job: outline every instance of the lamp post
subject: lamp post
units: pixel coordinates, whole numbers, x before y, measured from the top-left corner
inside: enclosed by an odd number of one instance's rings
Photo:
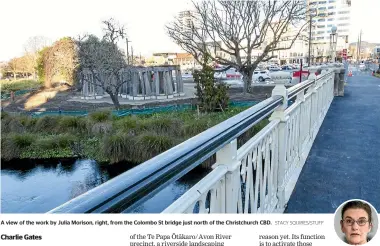
[[[331,30],[330,39],[330,48],[331,56],[330,54],[332,62],[335,62],[336,58],[336,52],[337,36],[337,28],[336,26],[332,26]]]

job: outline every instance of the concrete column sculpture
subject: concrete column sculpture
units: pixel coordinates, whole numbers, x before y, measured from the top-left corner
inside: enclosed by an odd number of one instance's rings
[[[143,77],[145,85],[145,95],[148,97],[150,97],[152,93],[152,91],[150,85],[150,81],[148,76],[148,72],[146,72],[148,71],[144,72],[144,76]]]
[[[138,73],[136,72],[132,72],[132,92],[131,96],[134,97],[136,97],[138,93]]]
[[[158,67],[132,67],[121,70],[119,74],[121,80],[126,82],[120,87],[119,96],[132,100],[140,100],[159,99],[172,98],[175,96],[183,96],[183,83],[179,66],[162,66]],[[95,85],[90,81],[92,79],[92,74],[88,72],[84,74],[85,77],[82,81],[83,85],[82,92],[82,99],[100,98],[104,95],[104,91],[102,88]],[[101,80],[110,78],[103,78],[105,74],[100,74]]]
[[[184,91],[183,90],[183,82],[181,72],[182,71],[178,68],[176,73],[177,75],[177,86],[179,95],[182,95]]]
[[[159,79],[159,94],[165,94],[165,87],[164,76],[164,72],[159,70],[158,72],[159,76],[158,75]]]
[[[168,69],[165,73],[166,77],[166,87],[167,89],[166,93],[168,97],[173,96],[173,87],[171,75],[169,70]]]
[[[82,94],[81,99],[85,99],[87,97],[88,93],[88,86],[89,82],[88,84],[89,75],[85,74],[84,77],[84,79],[82,81]]]
[[[154,80],[155,88],[155,92],[156,100],[159,95],[160,93],[160,78],[159,73],[158,71],[154,71]]]

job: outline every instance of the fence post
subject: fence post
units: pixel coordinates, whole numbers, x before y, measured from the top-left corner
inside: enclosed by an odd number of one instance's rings
[[[277,194],[278,200],[277,211],[282,212],[284,211],[286,206],[285,189],[285,175],[287,164],[286,160],[287,138],[288,137],[287,130],[287,122],[288,116],[286,116],[285,111],[288,105],[288,91],[284,85],[284,81],[278,80],[278,83],[275,87],[272,92],[272,96],[282,96],[283,100],[283,104],[276,109],[271,116],[269,120],[271,121],[276,120],[280,121],[278,128],[278,141],[277,145],[278,149],[277,166],[278,166],[277,181]]]

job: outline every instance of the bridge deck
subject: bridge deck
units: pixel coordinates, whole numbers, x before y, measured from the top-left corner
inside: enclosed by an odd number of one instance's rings
[[[340,204],[349,199],[362,199],[368,201],[375,207],[380,208],[380,85],[380,79],[358,72],[348,79],[344,97],[335,97],[321,127],[289,201],[288,206],[285,212],[290,213],[333,213]]]

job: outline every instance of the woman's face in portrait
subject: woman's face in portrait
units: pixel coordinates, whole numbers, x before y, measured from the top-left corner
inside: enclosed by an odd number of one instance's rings
[[[353,209],[348,209],[344,212],[343,219],[341,222],[341,229],[343,233],[344,233],[349,244],[354,245],[359,245],[367,243],[367,236],[371,229],[372,225],[368,220],[368,216],[367,212],[363,209],[359,208]]]

